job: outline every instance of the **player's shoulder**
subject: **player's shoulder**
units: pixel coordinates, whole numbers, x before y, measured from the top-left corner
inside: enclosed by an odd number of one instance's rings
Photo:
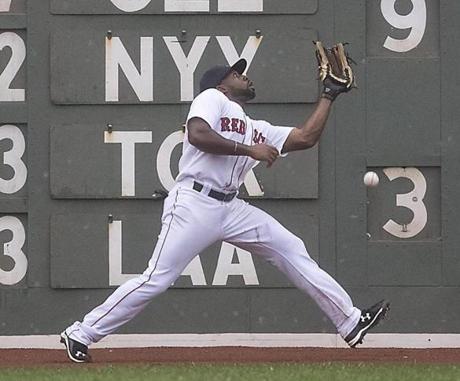
[[[222,92],[214,88],[210,88],[210,89],[205,90],[199,94],[195,97],[195,100],[208,99],[212,99],[216,101],[224,101],[228,99]]]

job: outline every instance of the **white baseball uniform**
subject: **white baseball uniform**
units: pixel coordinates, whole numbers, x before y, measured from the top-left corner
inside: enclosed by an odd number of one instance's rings
[[[203,152],[190,144],[186,131],[176,184],[165,199],[162,217],[162,229],[152,256],[144,273],[120,286],[105,302],[87,314],[81,322],[76,322],[65,330],[72,339],[87,345],[98,341],[115,330],[138,314],[152,298],[166,290],[180,275],[193,258],[216,241],[225,241],[264,258],[283,272],[295,286],[312,297],[337,328],[342,337],[346,337],[356,325],[360,316],[360,310],[354,307],[350,298],[340,285],[310,258],[303,242],[267,213],[234,196],[248,171],[258,163],[248,156],[215,155]],[[241,106],[230,100],[217,89],[208,89],[196,97],[191,106],[188,118],[199,117],[206,121],[212,129],[224,137],[247,145],[266,143],[275,146],[280,152],[292,128],[275,126],[265,121],[253,120],[248,117]]]

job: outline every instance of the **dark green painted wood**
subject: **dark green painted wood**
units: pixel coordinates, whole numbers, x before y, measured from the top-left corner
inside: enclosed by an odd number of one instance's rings
[[[179,37],[182,30],[188,31],[186,40],[180,43],[182,51],[189,52],[197,36],[208,36],[209,40],[195,72],[194,89],[197,94],[199,81],[202,75],[210,66],[227,63],[215,36],[231,36],[237,51],[241,53],[249,37],[256,35],[256,30],[261,30],[263,38],[247,73],[258,86],[256,103],[311,103],[317,100],[316,62],[311,42],[317,39],[317,31],[309,27],[303,16],[280,16],[275,24],[271,16],[242,16],[237,30],[231,15],[222,16],[194,16],[175,18],[159,16],[127,16],[114,18],[109,16],[101,16],[96,19],[71,16],[59,16],[54,19],[51,40],[51,98],[55,104],[105,104],[105,69],[106,39],[107,31],[111,29],[113,37],[119,37],[135,64],[140,68],[140,37],[153,37],[153,101],[141,102],[124,76],[120,74],[120,96],[118,104],[139,104],[143,103],[166,104],[180,104],[180,74],[163,38],[167,36]],[[79,31],[78,38],[74,33],[75,29]],[[270,86],[263,86],[269,81]]]
[[[459,136],[458,53],[460,4],[455,1],[429,0],[426,36],[418,48],[401,55],[381,47],[387,34],[402,39],[408,31],[393,30],[381,17],[378,0],[349,2],[326,0],[297,3],[312,14],[216,16],[216,2],[212,3],[211,16],[109,16],[118,10],[97,9],[106,16],[68,16],[58,12],[84,13],[69,1],[27,1],[13,0],[13,15],[1,14],[3,28],[18,31],[27,40],[27,59],[13,86],[26,85],[27,102],[0,103],[0,123],[18,124],[27,137],[28,185],[16,195],[1,196],[0,213],[20,217],[28,236],[23,249],[28,259],[28,274],[17,286],[0,286],[0,335],[55,334],[108,297],[107,215],[126,220],[124,252],[133,254],[123,258],[123,269],[130,274],[143,271],[159,229],[161,202],[142,197],[134,200],[121,199],[115,191],[90,183],[95,189],[102,189],[100,198],[92,199],[85,192],[64,197],[56,191],[75,178],[81,187],[80,171],[92,167],[99,175],[114,168],[93,166],[96,160],[89,160],[65,173],[65,161],[91,147],[82,134],[95,137],[110,123],[116,128],[151,128],[156,146],[158,136],[177,130],[187,114],[189,104],[177,102],[177,71],[162,45],[155,62],[160,72],[172,71],[158,79],[159,87],[173,104],[162,104],[87,105],[53,104],[54,83],[67,99],[91,99],[92,85],[104,87],[103,58],[103,38],[107,28],[116,29],[131,42],[141,35],[153,35],[157,44],[163,35],[177,35],[185,27],[200,34],[232,35],[238,50],[258,27],[268,38],[278,33],[278,41],[266,49],[275,49],[273,63],[281,65],[279,71],[264,70],[269,52],[255,59],[251,70],[261,91],[259,102],[248,107],[249,114],[281,124],[297,125],[312,111],[318,97],[312,48],[309,40],[317,37],[329,44],[335,41],[349,41],[360,88],[337,100],[317,152],[295,153],[276,164],[277,176],[260,172],[271,199],[249,201],[266,210],[305,241],[311,255],[347,289],[358,307],[366,307],[385,296],[393,303],[389,318],[376,332],[409,333],[458,333],[460,270]],[[168,291],[154,300],[141,315],[121,329],[119,333],[242,332],[332,332],[336,331],[311,299],[292,288],[283,275],[255,259],[261,287],[244,287],[241,277],[231,277],[228,286],[191,287],[188,277],[183,277]],[[428,224],[421,234],[411,239],[398,239],[379,229],[389,215],[396,220],[411,219],[410,212],[392,203],[397,193],[410,191],[410,183],[384,180],[383,167],[416,167],[426,176]],[[144,162],[138,177],[143,197],[157,184],[149,151],[139,153]],[[80,54],[89,59],[88,69],[68,78],[52,68],[51,64],[67,59],[77,73],[82,67],[72,61]],[[211,283],[219,244],[215,244],[204,255],[203,265],[207,283]],[[366,170],[377,170],[382,181],[378,188],[366,189],[361,181]],[[196,76],[217,57],[215,40]],[[84,44],[100,35],[94,54],[85,56]],[[134,96],[127,83],[122,81],[123,102],[132,102]],[[85,81],[92,84],[78,98],[75,89]],[[397,6],[400,12],[408,11],[409,0],[401,0]],[[58,161],[54,162],[53,142],[62,148]],[[0,246],[9,239],[8,231],[0,232]],[[2,256],[0,263],[2,269],[12,265]],[[266,3],[278,12],[281,2]],[[81,32],[71,36],[69,29],[76,26]],[[9,143],[2,140],[0,148],[5,153]],[[233,30],[236,18],[240,26],[238,33]],[[267,79],[278,75],[276,86]],[[5,177],[10,169],[1,167],[0,172]],[[155,6],[144,13],[157,12]],[[137,47],[132,48],[134,60]]]
[[[444,284],[451,286],[460,286],[460,203],[458,199],[460,181],[460,151],[459,147],[460,141],[460,107],[460,95],[455,90],[460,80],[460,74],[455,70],[460,58],[458,52],[452,51],[451,46],[460,40],[460,31],[456,22],[457,16],[460,12],[460,3],[451,1],[441,1],[441,15],[440,19],[441,31],[440,35],[441,55],[441,75],[442,133],[441,137],[442,163],[441,183],[442,189],[442,201],[443,257],[442,267]],[[459,304],[457,298],[455,303]]]

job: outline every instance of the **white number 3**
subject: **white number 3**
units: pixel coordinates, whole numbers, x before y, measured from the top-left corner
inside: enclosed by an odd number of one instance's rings
[[[25,254],[22,250],[23,244],[24,246],[26,236],[24,227],[21,221],[17,218],[13,216],[5,216],[0,218],[0,232],[7,230],[12,232],[12,240],[3,244],[3,255],[10,257],[14,264],[11,270],[4,270],[0,268],[0,284],[7,285],[13,285],[19,283],[24,277],[26,275],[28,264],[27,258]]]
[[[410,192],[405,194],[398,194],[396,197],[396,205],[405,207],[411,210],[414,215],[413,219],[410,223],[403,225],[397,223],[390,218],[383,227],[384,230],[393,235],[400,238],[410,238],[415,236],[423,230],[427,222],[427,211],[423,201],[426,191],[426,180],[422,173],[416,168],[385,168],[383,171],[390,181],[402,177],[411,180],[414,185],[414,189]]]
[[[395,39],[389,36],[386,39],[383,46],[388,49],[397,52],[407,52],[417,47],[423,38],[426,26],[427,16],[426,5],[425,0],[411,0],[413,8],[411,12],[406,15],[398,14],[395,9],[395,4],[397,0],[381,0],[381,11],[386,21],[396,28],[401,29],[412,29],[406,39]]]

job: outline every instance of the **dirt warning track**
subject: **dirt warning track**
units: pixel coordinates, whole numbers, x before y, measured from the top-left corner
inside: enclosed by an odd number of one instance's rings
[[[332,362],[365,363],[409,363],[460,364],[460,348],[418,349],[411,349],[387,348],[383,349],[313,348],[268,348],[234,347],[182,348],[166,347],[162,348],[137,348],[95,349],[89,350],[95,364],[118,364],[161,363],[190,363],[194,362],[205,363],[255,363],[286,362],[309,363]],[[0,349],[0,367],[7,367],[60,365],[71,364],[64,350],[28,349]]]

